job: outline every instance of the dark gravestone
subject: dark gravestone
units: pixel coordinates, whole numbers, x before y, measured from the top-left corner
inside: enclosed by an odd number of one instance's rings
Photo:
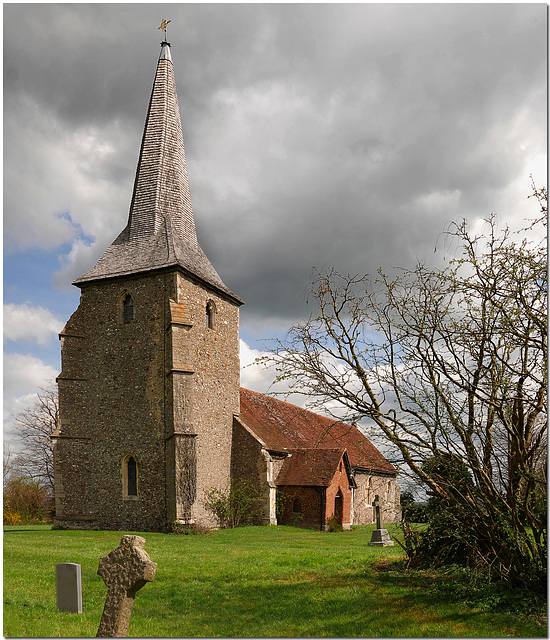
[[[57,602],[58,610],[79,613],[83,613],[82,603],[81,564],[72,563],[58,563],[56,566],[56,580]]]
[[[132,609],[136,592],[143,587],[146,583],[154,580],[157,564],[151,561],[148,555],[144,550],[145,539],[139,536],[131,535],[123,535],[119,546],[108,555],[100,559],[98,573],[103,579],[108,589],[102,617],[96,637],[127,637]]]

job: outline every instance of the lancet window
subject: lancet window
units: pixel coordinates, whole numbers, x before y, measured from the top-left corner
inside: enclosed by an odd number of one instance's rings
[[[134,319],[134,301],[131,295],[127,294],[123,300],[123,323],[131,323]]]
[[[123,464],[123,494],[125,498],[137,498],[138,494],[138,468],[136,460],[131,454],[125,457]]]
[[[215,321],[215,316],[216,310],[213,301],[208,301],[206,308],[206,327],[209,329],[214,329]]]

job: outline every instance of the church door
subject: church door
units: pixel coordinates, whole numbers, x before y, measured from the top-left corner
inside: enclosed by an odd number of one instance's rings
[[[339,489],[335,497],[334,511],[334,515],[335,519],[338,524],[343,524],[343,496],[341,490]]]

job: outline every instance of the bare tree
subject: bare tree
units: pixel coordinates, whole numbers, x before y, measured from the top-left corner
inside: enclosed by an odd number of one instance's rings
[[[419,264],[414,270],[398,269],[392,278],[380,271],[376,278],[343,276],[333,270],[316,271],[308,303],[314,302],[317,309],[306,322],[294,326],[272,355],[281,379],[289,381],[292,391],[309,395],[313,406],[332,401],[347,410],[349,419],[366,421],[388,443],[412,475],[421,480],[430,493],[452,504],[472,526],[471,552],[504,579],[523,581],[533,566],[541,575],[546,569],[546,513],[540,506],[541,483],[545,483],[546,421],[547,357],[547,286],[546,243],[515,242],[507,229],[500,230],[496,215],[488,217],[482,234],[474,236],[464,220],[451,225],[444,236],[446,249],[454,248],[455,253],[446,269],[431,269]],[[461,459],[473,480],[472,486],[450,482],[446,475],[429,472],[439,466],[425,463],[432,460]],[[546,214],[546,190],[538,190],[535,194]],[[532,223],[533,233],[546,223],[544,217]]]
[[[58,396],[56,387],[50,387],[39,392],[36,400],[30,408],[18,414],[15,418],[14,433],[21,446],[12,459],[13,471],[21,476],[29,477],[47,487],[52,496],[54,492],[53,447],[51,435],[58,425]]]
[[[4,443],[3,446],[3,486],[5,487],[7,482],[10,477],[12,473],[13,465],[13,450],[11,446]]]

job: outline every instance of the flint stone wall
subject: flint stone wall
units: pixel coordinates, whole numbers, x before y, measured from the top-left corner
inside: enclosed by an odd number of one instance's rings
[[[71,528],[129,529],[147,531],[166,530],[175,519],[212,521],[201,503],[206,489],[228,482],[232,420],[239,407],[238,306],[178,272],[165,271],[136,277],[96,282],[83,286],[79,306],[61,333],[62,369],[59,379],[60,424],[54,438],[56,501],[56,526]],[[138,497],[123,496],[123,462],[129,454],[137,461]],[[125,324],[122,314],[123,300],[129,292],[134,302],[134,320]],[[214,328],[206,328],[206,305],[209,300],[215,307]]]
[[[352,524],[368,524],[375,523],[376,519],[373,504],[376,495],[380,495],[382,519],[383,523],[393,523],[401,521],[400,497],[400,490],[395,477],[373,475],[356,469],[354,475],[357,486],[354,492],[353,503],[353,517]]]

